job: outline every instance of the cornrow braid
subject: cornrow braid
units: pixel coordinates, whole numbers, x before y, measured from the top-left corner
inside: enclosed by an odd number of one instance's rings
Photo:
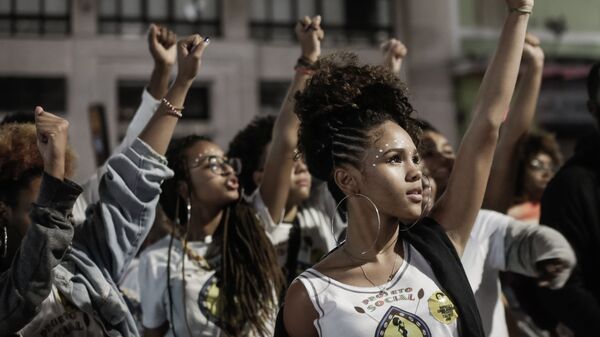
[[[329,189],[336,200],[340,200],[344,196],[333,180],[334,168],[346,164],[362,169],[365,149],[375,140],[369,135],[370,131],[387,121],[395,122],[407,131],[414,143],[418,146],[420,129],[415,118],[410,117],[414,110],[409,102],[404,85],[396,76],[383,67],[359,64],[356,55],[349,53],[338,53],[326,57],[317,62],[316,71],[303,91],[296,94],[295,111],[300,120],[298,149],[305,157],[310,173],[320,179],[328,182]]]

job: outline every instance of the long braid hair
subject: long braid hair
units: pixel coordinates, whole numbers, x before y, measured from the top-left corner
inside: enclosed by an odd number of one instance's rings
[[[220,223],[215,233],[212,245],[206,255],[220,255],[220,262],[215,273],[219,290],[216,308],[220,308],[218,325],[228,336],[239,336],[251,333],[258,336],[268,336],[270,332],[270,322],[274,321],[278,296],[283,290],[285,282],[272,245],[264,232],[264,228],[252,208],[239,201],[235,201],[226,206]],[[185,224],[187,211],[184,202],[176,203],[179,198],[177,184],[182,181],[189,183],[189,175],[184,152],[199,141],[211,141],[201,136],[192,135],[172,141],[166,155],[169,165],[174,172],[174,177],[164,182],[160,201],[166,215],[173,220],[178,216],[181,222]],[[175,207],[180,207],[178,212]]]

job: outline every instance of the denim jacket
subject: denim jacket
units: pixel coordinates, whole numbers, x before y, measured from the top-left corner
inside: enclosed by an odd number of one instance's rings
[[[69,235],[73,235],[73,242],[60,262],[55,268],[41,268],[47,270],[46,275],[37,275],[38,284],[34,284],[38,290],[24,297],[17,285],[15,291],[0,289],[0,331],[14,332],[21,329],[14,322],[28,322],[36,313],[31,311],[47,297],[52,285],[56,286],[63,296],[81,310],[97,320],[103,328],[107,336],[140,336],[134,320],[116,285],[128,265],[135,256],[153,223],[156,205],[161,191],[160,186],[163,180],[171,177],[173,173],[167,166],[165,159],[137,138],[130,148],[110,159],[99,187],[100,202],[88,208],[85,222],[75,227],[73,234],[66,230],[48,236],[47,242],[59,241],[63,244],[69,241]],[[54,189],[64,191],[47,198],[53,201],[48,208],[33,204],[32,219],[41,224],[32,226],[63,226],[71,221],[65,221],[66,212],[51,208],[53,204],[67,204],[71,207],[81,190],[65,192],[67,182],[55,180],[51,183],[58,184]],[[22,244],[19,256],[37,256],[44,253],[45,246],[34,242],[30,245]],[[21,307],[28,310],[15,310],[13,315],[5,318],[5,306],[18,301]],[[38,260],[42,264],[52,263],[61,259],[55,257],[47,260]],[[22,269],[22,261],[12,264]],[[15,277],[16,272],[7,271],[13,275],[8,277]],[[42,194],[51,189],[42,189]],[[59,252],[62,246],[57,244]],[[40,268],[30,264],[31,268]]]

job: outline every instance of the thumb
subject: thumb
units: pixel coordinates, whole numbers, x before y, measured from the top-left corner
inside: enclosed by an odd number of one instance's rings
[[[206,48],[210,43],[210,39],[211,38],[207,37],[203,39],[198,35],[197,35],[200,40],[200,42],[194,46],[193,53],[196,58],[200,59],[202,56]]]

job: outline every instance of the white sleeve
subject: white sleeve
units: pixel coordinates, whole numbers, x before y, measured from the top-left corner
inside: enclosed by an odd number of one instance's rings
[[[152,254],[151,251],[143,254],[140,259],[139,272],[139,286],[140,302],[142,313],[142,325],[147,328],[156,328],[160,326],[168,320],[167,311],[168,309],[163,300],[166,289],[166,283],[167,279],[166,270],[166,261],[162,261],[157,258],[159,254]]]
[[[132,144],[144,128],[160,104],[160,101],[156,100],[145,88],[141,98],[141,103],[129,125],[123,140],[112,153],[111,156],[122,152]],[[106,171],[106,162],[96,170],[96,171],[87,181],[82,184],[83,192],[77,200],[74,206],[73,213],[74,219],[76,223],[82,223],[85,219],[85,212],[88,205],[93,204],[99,201],[99,195],[98,188],[100,179]]]
[[[511,218],[503,214],[497,212],[486,210],[480,210],[476,219],[461,260],[470,281],[477,285],[480,280],[483,271],[485,267],[500,270],[505,270],[506,266],[505,249],[505,241],[504,239],[508,224]]]
[[[290,232],[292,225],[281,221],[279,223],[275,223],[272,218],[267,207],[264,203],[260,194],[260,190],[256,189],[252,195],[248,199],[249,204],[253,207],[262,225],[264,226],[266,235],[274,246],[278,259],[279,264],[283,266],[285,264],[287,256],[287,249]]]

